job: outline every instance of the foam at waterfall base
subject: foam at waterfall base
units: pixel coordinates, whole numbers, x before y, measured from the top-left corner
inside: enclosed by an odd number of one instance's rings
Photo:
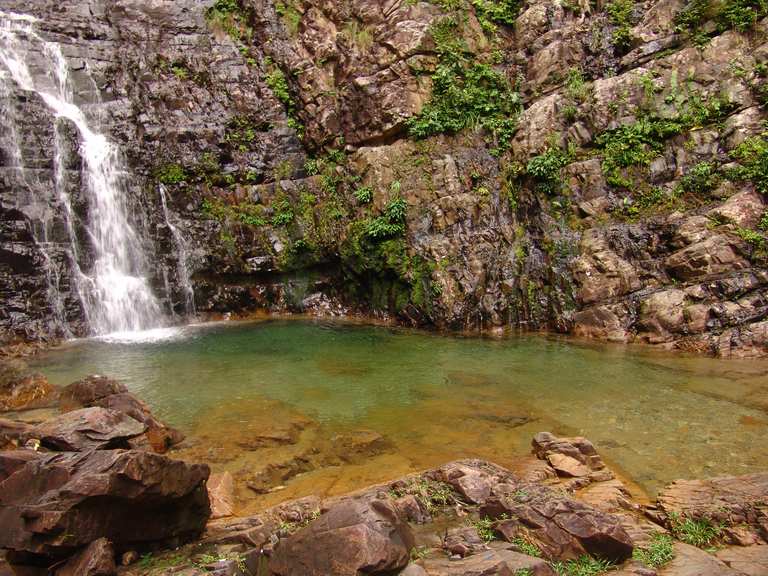
[[[115,332],[103,335],[95,336],[93,339],[108,343],[123,344],[141,344],[181,339],[185,338],[188,332],[185,326],[176,326],[174,327],[162,327],[139,331],[127,331]]]

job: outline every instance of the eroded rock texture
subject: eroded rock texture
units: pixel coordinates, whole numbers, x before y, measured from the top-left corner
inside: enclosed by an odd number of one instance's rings
[[[471,2],[453,12],[430,2],[209,1],[98,0],[89,3],[0,1],[2,9],[35,12],[41,32],[61,44],[79,79],[82,99],[124,149],[134,175],[129,192],[138,212],[146,214],[145,235],[154,248],[155,290],[177,313],[184,310],[177,245],[159,207],[159,184],[165,185],[173,223],[184,232],[198,311],[215,312],[286,309],[332,314],[350,310],[392,316],[409,323],[464,329],[513,326],[545,328],[616,341],[638,341],[728,356],[763,355],[767,340],[763,181],[734,169],[751,164],[765,119],[766,20],[758,20],[742,32],[730,24],[697,22],[710,37],[698,47],[684,27],[676,29],[676,15],[685,4],[666,0],[637,2],[621,21],[600,8],[531,1],[497,21]],[[2,212],[3,331],[6,336],[41,337],[55,332],[39,252],[31,234],[41,217],[23,189],[4,186]],[[500,105],[498,99],[474,121],[484,127],[417,138],[409,121],[434,104],[446,64],[456,48],[446,49],[446,18],[455,22],[449,36],[459,41],[463,69],[497,73],[509,83],[504,117],[517,124],[483,123]],[[22,152],[30,158],[52,158],[48,113],[37,99],[14,89],[10,101],[36,135]],[[84,331],[76,297],[63,277],[64,315],[73,332]],[[75,210],[86,218],[78,189],[79,166],[72,160],[70,184]],[[47,160],[36,167],[44,189],[52,181]],[[53,226],[53,242],[63,242],[62,227]],[[76,133],[70,133],[67,145],[76,149]]]

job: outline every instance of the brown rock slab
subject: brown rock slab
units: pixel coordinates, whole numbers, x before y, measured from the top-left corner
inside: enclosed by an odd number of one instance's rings
[[[114,550],[110,542],[104,538],[100,538],[89,545],[82,551],[71,558],[62,566],[55,571],[55,576],[112,576],[117,573]]]
[[[465,526],[452,529],[448,531],[443,543],[443,548],[451,555],[457,555],[463,557],[468,556],[487,549],[487,545],[478,534],[477,529],[471,526]]]
[[[491,494],[492,480],[491,475],[487,472],[465,464],[461,462],[452,462],[440,468],[438,472],[438,478],[442,481],[448,484],[468,502],[474,504],[483,504]]]
[[[574,477],[583,477],[588,476],[590,472],[590,468],[575,458],[564,454],[554,453],[547,456],[547,460],[555,470],[559,476]]]
[[[667,515],[674,513],[690,518],[704,518],[730,526],[743,524],[757,528],[768,525],[768,515],[763,505],[768,501],[768,471],[746,475],[722,477],[703,480],[679,480],[666,487],[658,496],[658,506]]]
[[[509,550],[487,550],[460,560],[438,559],[429,559],[424,561],[424,568],[429,576],[514,576],[519,570],[530,569],[535,576],[555,576],[555,573],[546,561]]]
[[[594,446],[590,441],[582,437],[560,438],[548,432],[540,432],[533,437],[532,444],[534,454],[539,458],[548,461],[558,471],[567,476],[584,476],[585,467],[588,474],[591,471],[600,471],[605,469],[605,465]],[[553,461],[558,463],[563,469],[558,470]],[[576,463],[583,464],[584,468],[578,467]]]
[[[16,381],[8,387],[0,389],[0,411],[5,410],[24,410],[49,405],[55,400],[55,389],[42,374],[30,374]]]
[[[361,573],[370,574],[388,574],[404,568],[409,562],[410,551],[414,544],[413,536],[409,527],[389,499],[362,498],[342,500],[304,528],[279,543],[270,561],[269,567],[272,573],[279,576],[356,576]]]
[[[768,575],[768,545],[754,545],[745,547],[730,547],[718,551],[715,555],[718,559],[732,569],[747,576],[763,576]]]
[[[0,483],[0,547],[14,551],[14,563],[24,563],[28,560],[65,558],[100,538],[110,539],[117,553],[149,545],[177,544],[200,535],[211,512],[205,485],[210,470],[204,465],[191,465],[146,451],[96,450],[86,452],[42,454],[28,461]],[[8,454],[1,453],[0,460]]]
[[[12,449],[19,446],[23,437],[32,427],[28,424],[8,419],[0,418],[0,450]]]
[[[98,407],[91,407],[77,410],[63,414],[34,427],[26,435],[27,439],[32,438],[40,440],[42,445],[52,450],[67,451],[81,451],[99,449],[127,448],[130,440],[146,432],[146,425],[121,412]]]
[[[675,558],[662,568],[658,570],[658,576],[741,576],[740,573],[732,569],[712,555],[698,548],[679,542],[675,542]]]
[[[225,472],[218,474],[212,474],[208,480],[207,487],[209,498],[211,505],[211,519],[217,519],[234,515],[234,481],[230,472]]]
[[[80,408],[93,406],[98,401],[114,394],[119,394],[128,392],[127,388],[122,384],[115,380],[102,375],[92,375],[75,382],[62,389],[60,396],[60,402],[63,409],[69,411]]]

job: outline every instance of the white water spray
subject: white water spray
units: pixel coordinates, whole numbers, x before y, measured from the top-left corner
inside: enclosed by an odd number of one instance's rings
[[[88,221],[85,226],[94,255],[91,271],[83,272],[77,262],[82,251],[77,244],[71,205],[65,188],[63,163],[57,126],[56,188],[59,202],[64,208],[64,217],[68,229],[74,280],[91,330],[95,334],[121,333],[148,329],[163,324],[161,309],[147,282],[146,273],[148,267],[142,243],[128,216],[129,212],[123,183],[126,173],[118,148],[93,127],[81,108],[75,103],[69,67],[59,45],[45,40],[34,31],[34,17],[0,12],[0,63],[5,70],[1,81],[12,80],[21,90],[37,94],[57,119],[66,119],[76,126],[81,139],[80,152],[83,162],[82,179],[88,202]],[[36,67],[33,75],[29,65],[33,60]]]

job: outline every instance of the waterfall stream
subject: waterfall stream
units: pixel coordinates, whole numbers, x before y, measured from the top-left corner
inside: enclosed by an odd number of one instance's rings
[[[37,94],[55,118],[55,203],[59,206],[67,229],[72,280],[82,304],[86,320],[92,333],[97,335],[145,330],[162,324],[163,316],[159,303],[149,285],[147,278],[149,267],[142,240],[130,216],[125,184],[128,174],[118,148],[99,131],[76,102],[69,66],[58,44],[47,41],[35,32],[33,17],[0,12],[0,82],[14,84],[17,89]],[[81,256],[85,251],[79,246],[75,226],[75,217],[66,188],[63,149],[61,142],[60,123],[65,120],[73,123],[79,133],[83,191],[87,200],[88,221],[84,224],[93,261],[88,270],[82,270]],[[24,138],[18,126],[5,129],[6,140],[16,140],[9,145],[13,162],[18,162],[18,170],[24,175],[24,165],[19,138]],[[48,280],[51,304],[54,310],[59,310],[58,275],[49,261]],[[48,263],[49,259],[46,249],[48,238],[44,226],[34,235]],[[44,194],[38,188],[26,182],[33,195]],[[171,226],[171,231],[177,240],[178,229]],[[12,86],[5,85],[3,90],[9,94]],[[45,203],[48,199],[37,197],[35,201]],[[179,276],[183,277],[180,263]],[[184,264],[184,274],[189,277]]]
[[[177,277],[184,294],[184,308],[187,316],[194,316],[196,312],[194,300],[194,291],[191,282],[189,268],[187,263],[189,250],[187,242],[180,230],[172,221],[167,201],[167,193],[164,185],[161,183],[158,188],[163,212],[164,220],[172,236],[176,250],[177,262]]]

